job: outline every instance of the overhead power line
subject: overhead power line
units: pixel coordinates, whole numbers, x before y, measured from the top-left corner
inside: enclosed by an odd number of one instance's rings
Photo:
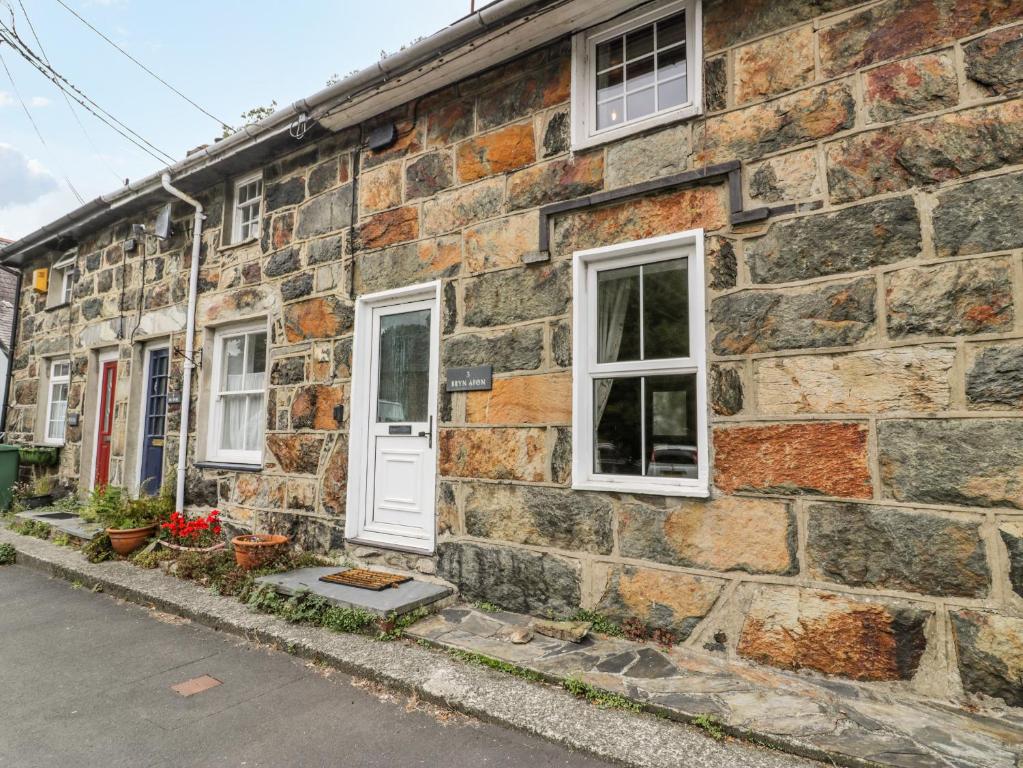
[[[23,58],[99,120],[163,164],[173,164],[174,160],[172,156],[154,145],[103,108],[53,68],[45,63],[18,35],[13,29],[0,21],[0,41],[6,42]]]
[[[12,88],[40,142],[56,164],[57,159],[47,143],[20,92],[11,72],[6,63],[5,59],[0,54],[0,62],[11,84]],[[81,204],[84,204],[85,200],[79,193],[66,173],[61,168],[61,174],[71,191]]]
[[[100,151],[85,126],[67,93],[62,89],[58,89],[62,97],[79,128],[96,155],[111,174],[122,184],[122,179]],[[18,0],[19,6],[39,49],[41,55],[48,66],[50,61],[39,36],[22,0]]]
[[[105,34],[99,30],[62,0],[57,0],[58,3],[87,27],[148,74],[198,110],[218,123],[224,128],[233,129],[230,125],[214,115],[164,79],[122,48]]]

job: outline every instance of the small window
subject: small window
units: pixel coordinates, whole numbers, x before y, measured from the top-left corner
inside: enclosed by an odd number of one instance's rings
[[[573,486],[578,488],[675,495],[706,496],[708,491],[706,381],[703,318],[702,232],[696,231],[575,253]]]
[[[262,194],[262,176],[257,174],[236,181],[233,188],[233,222],[231,243],[239,243],[258,237]]]
[[[212,397],[209,423],[208,452],[210,460],[244,464],[260,464],[262,459],[263,430],[265,422],[265,378],[267,355],[267,333],[265,323],[216,330],[214,336],[214,363],[211,386]]]
[[[48,393],[46,412],[46,424],[44,442],[54,444],[64,444],[69,384],[70,380],[70,361],[66,359],[56,359],[49,362]]]
[[[76,256],[73,252],[64,256],[51,267],[48,284],[47,295],[47,307],[53,307],[71,303],[73,297],[74,279],[74,271],[76,260]]]
[[[701,107],[701,45],[698,31],[702,29],[700,0],[675,0],[653,4],[653,8],[611,21],[575,35],[573,42],[573,83],[572,104],[574,149],[606,142],[654,126],[699,114]]]

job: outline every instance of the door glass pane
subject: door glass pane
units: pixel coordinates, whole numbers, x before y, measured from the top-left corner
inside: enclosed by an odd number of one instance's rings
[[[643,304],[644,360],[689,357],[688,296],[688,264],[686,259],[675,259],[643,265],[643,280],[644,300]]]
[[[632,475],[637,476],[643,473],[642,458],[641,378],[594,379],[594,472],[601,474]]]
[[[427,422],[429,409],[430,369],[430,334],[431,310],[426,309],[381,316],[378,343],[377,422]]]
[[[696,374],[653,376],[645,378],[646,454],[648,476],[697,479],[696,405]]]
[[[598,344],[597,357],[599,364],[640,359],[639,292],[640,266],[598,271],[597,275],[597,308]]]

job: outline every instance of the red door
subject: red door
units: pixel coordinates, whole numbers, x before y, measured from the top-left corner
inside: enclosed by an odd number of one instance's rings
[[[101,376],[100,405],[96,451],[95,474],[95,487],[107,486],[109,473],[111,438],[113,421],[117,366],[117,361],[109,361],[102,364]]]

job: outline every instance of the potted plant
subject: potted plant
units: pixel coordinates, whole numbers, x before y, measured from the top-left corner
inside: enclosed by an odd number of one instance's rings
[[[186,513],[176,511],[171,514],[168,520],[160,525],[160,545],[173,550],[209,553],[225,548],[225,543],[221,538],[222,529],[219,519],[220,511],[215,509],[205,516],[192,518]]]
[[[248,534],[235,537],[231,540],[237,565],[246,570],[251,570],[263,566],[276,558],[282,549],[289,541],[289,537],[275,534]]]
[[[82,512],[83,519],[98,523],[104,527],[115,552],[121,555],[128,555],[138,549],[155,534],[162,502],[156,499],[146,497],[134,500],[129,499],[123,488],[107,485],[92,490],[89,502]]]
[[[59,448],[55,446],[27,446],[19,446],[19,462],[24,465],[51,466],[58,464],[59,454]]]
[[[55,477],[46,475],[39,477],[28,483],[19,483],[14,490],[14,496],[23,508],[30,509],[35,509],[50,506],[54,501],[54,491],[56,486]]]

